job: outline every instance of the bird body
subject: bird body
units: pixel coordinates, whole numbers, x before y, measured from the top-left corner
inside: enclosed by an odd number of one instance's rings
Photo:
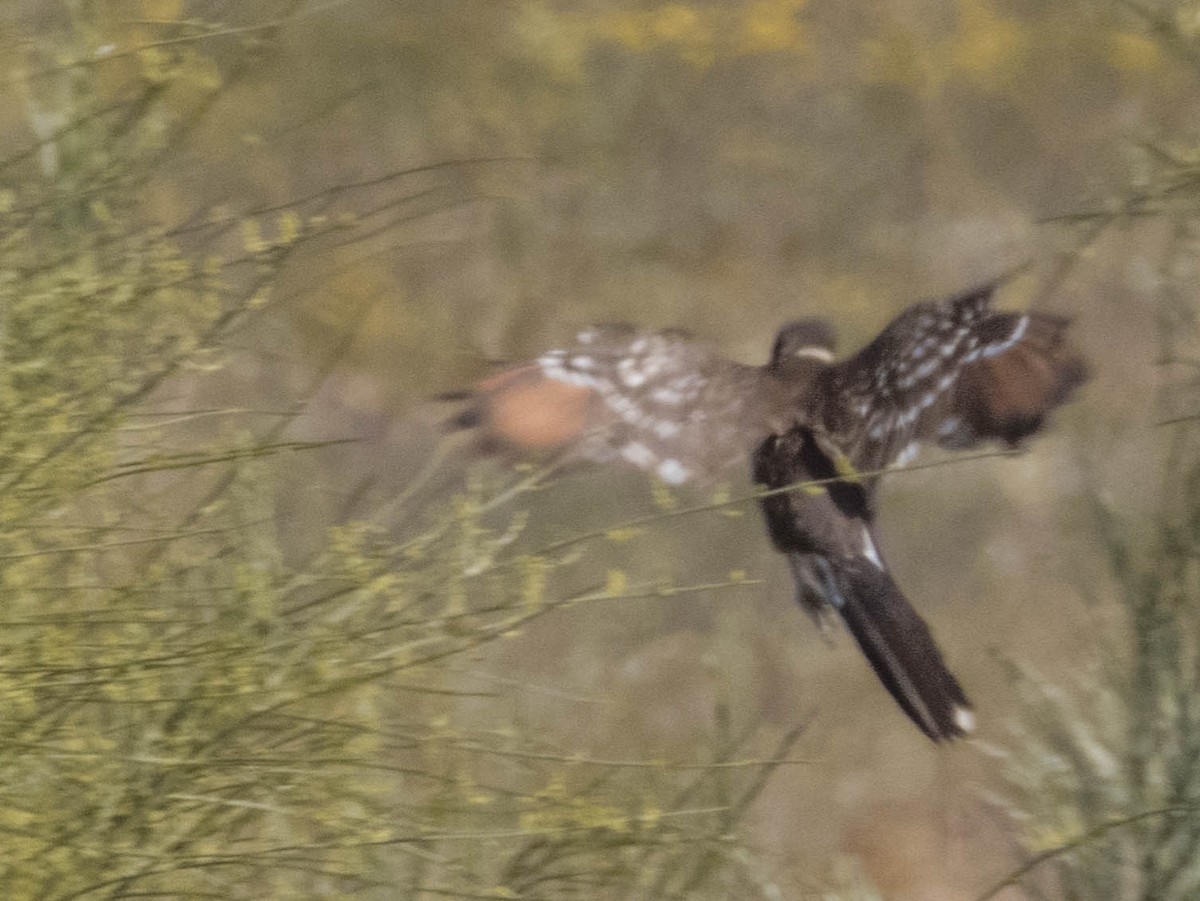
[[[946,299],[914,304],[853,357],[835,363],[833,330],[820,320],[798,320],[780,328],[766,366],[736,364],[680,331],[644,332],[625,325],[594,326],[580,333],[573,347],[550,351],[533,362],[505,369],[459,397],[467,406],[450,424],[475,429],[483,449],[636,466],[670,483],[711,480],[749,459],[754,480],[769,490],[759,501],[772,543],[787,559],[800,605],[823,627],[836,616],[845,624],[885,687],[922,732],[937,742],[969,732],[974,720],[966,694],[949,670],[925,623],[905,598],[888,571],[875,532],[875,494],[880,475],[926,442],[956,450],[994,441],[1013,448],[1041,428],[1050,411],[1067,400],[1086,377],[1085,365],[1065,340],[1069,320],[1048,314],[992,311],[992,285]]]

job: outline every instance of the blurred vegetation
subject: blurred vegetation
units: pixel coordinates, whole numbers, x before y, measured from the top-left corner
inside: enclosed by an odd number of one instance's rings
[[[1196,414],[1196,301],[1192,275],[1200,263],[1200,221],[1195,214],[1198,181],[1193,183],[1185,192],[1173,191],[1175,212],[1159,211],[1171,218],[1174,238],[1163,262],[1161,410],[1170,411],[1159,426],[1166,434],[1159,471],[1162,482],[1156,509],[1134,517],[1095,497],[1096,536],[1107,554],[1122,614],[1118,622],[1098,626],[1100,658],[1064,685],[1022,665],[1012,671],[1024,708],[1010,744],[996,749],[1014,791],[1000,803],[1016,821],[1033,858],[983,899],[1050,863],[1065,898],[1186,899],[1200,895],[1200,598],[1196,560],[1200,557],[1200,444]],[[1151,193],[1162,194],[1180,174],[1173,164],[1152,182]]]
[[[1156,269],[1158,380],[1153,427],[1161,436],[1153,502],[1135,515],[1114,505],[1101,484],[1092,483],[1093,530],[1115,584],[1117,618],[1096,618],[1098,659],[1067,682],[1052,679],[1021,663],[1011,669],[1023,708],[1009,744],[992,749],[1004,763],[1011,792],[997,802],[1013,816],[1030,856],[1026,863],[979,898],[984,901],[1010,885],[1025,884],[1035,898],[1186,900],[1200,895],[1200,587],[1200,434],[1197,430],[1200,301],[1195,283],[1200,267],[1200,145],[1191,130],[1145,144],[1137,182],[1102,206],[1067,217],[1089,246],[1112,230],[1130,231],[1150,222],[1162,229]],[[1161,53],[1181,56],[1200,85],[1200,41],[1194,8],[1130,5]],[[1047,891],[1046,871],[1058,891]]]
[[[219,378],[254,322],[272,311],[272,293],[290,259],[324,240],[370,230],[337,190],[249,215],[216,210],[202,220],[167,227],[153,213],[150,188],[183,139],[290,15],[236,28],[192,19],[174,22],[175,37],[152,41],[137,25],[130,49],[111,43],[109,6],[78,3],[58,44],[33,45],[18,78],[35,143],[0,163],[0,389],[6,427],[0,433],[0,583],[3,587],[0,639],[0,845],[0,894],[11,899],[174,897],[771,897],[770,879],[736,834],[739,820],[802,732],[791,730],[768,760],[740,760],[741,738],[718,728],[711,747],[685,763],[594,760],[523,731],[500,687],[464,674],[464,657],[558,608],[624,594],[619,581],[568,597],[554,593],[556,572],[570,556],[518,554],[511,549],[525,520],[513,507],[524,482],[490,493],[474,483],[403,541],[361,521],[330,526],[301,559],[289,559],[277,514],[278,494],[299,456],[321,446],[285,437],[302,404],[274,412],[255,406],[204,408],[193,403],[204,381]],[[180,3],[146,3],[144,16],[181,16]],[[213,36],[227,37],[220,66],[208,52]],[[482,700],[485,708],[468,719],[459,709]]]

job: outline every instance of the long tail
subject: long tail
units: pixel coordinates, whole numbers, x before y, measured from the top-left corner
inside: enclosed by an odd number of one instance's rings
[[[928,627],[902,594],[888,573],[864,561],[854,561],[833,571],[834,563],[824,558],[819,559],[836,591],[829,599],[837,610],[882,683],[905,712],[925,735],[937,742],[962,736],[973,730],[974,718],[970,703],[957,680],[947,667]]]

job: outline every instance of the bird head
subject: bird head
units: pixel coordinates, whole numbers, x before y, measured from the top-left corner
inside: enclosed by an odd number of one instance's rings
[[[836,337],[834,329],[825,319],[807,318],[788,322],[779,329],[775,338],[768,367],[777,372],[799,361],[813,361],[826,364],[833,362]]]

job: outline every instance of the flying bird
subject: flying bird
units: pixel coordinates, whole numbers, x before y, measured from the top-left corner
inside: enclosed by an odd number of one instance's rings
[[[953,297],[911,305],[859,352],[837,363],[833,328],[820,319],[796,320],[780,328],[766,366],[743,366],[678,330],[646,332],[627,325],[599,325],[580,331],[573,346],[549,351],[533,361],[504,368],[468,391],[446,396],[465,402],[450,427],[474,430],[482,450],[516,455],[632,465],[672,484],[717,479],[731,467],[749,463],[754,481],[770,490],[759,502],[773,546],[787,558],[799,604],[823,628],[840,618],[887,690],[922,732],[936,742],[970,733],[975,721],[968,697],[946,664],[927,625],[903,595],[889,571],[876,534],[876,490],[882,471],[908,461],[922,443],[960,450],[993,441],[1012,449],[1043,427],[1048,413],[1066,401],[1086,377],[1086,365],[1065,339],[1070,320],[1046,313],[992,310],[993,283]]]

